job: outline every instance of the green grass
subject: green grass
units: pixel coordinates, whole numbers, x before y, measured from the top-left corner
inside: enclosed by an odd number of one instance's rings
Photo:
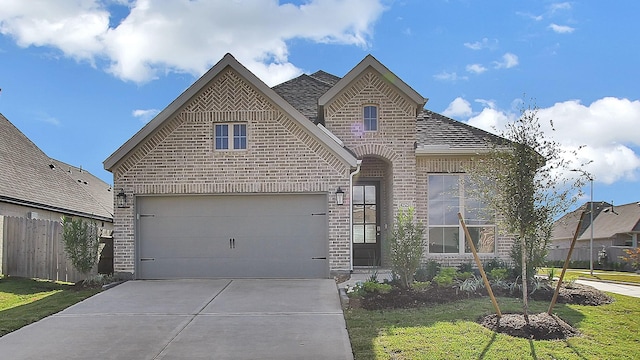
[[[640,274],[638,274],[627,272],[622,272],[599,270],[594,270],[594,275],[591,277],[589,269],[567,269],[565,276],[566,281],[576,278],[581,278],[587,280],[601,280],[623,282],[640,284]],[[540,268],[537,273],[544,276],[548,275],[550,268]],[[555,276],[559,278],[562,268],[554,268]]]
[[[496,333],[476,323],[479,317],[494,312],[489,298],[473,299],[419,309],[371,311],[356,309],[345,310],[345,317],[356,360],[367,359],[639,359],[640,355],[637,350],[640,346],[640,323],[637,319],[640,314],[640,299],[611,294],[615,299],[614,303],[602,306],[556,305],[554,312],[581,332],[582,336],[560,341],[534,341]],[[511,298],[498,298],[502,313],[517,312],[521,311],[521,301]],[[549,302],[530,301],[530,313],[546,312]]]
[[[67,284],[21,278],[6,277],[0,279],[0,337],[52,314],[56,313],[72,305],[97,293],[100,289],[87,289],[77,290],[72,285]]]

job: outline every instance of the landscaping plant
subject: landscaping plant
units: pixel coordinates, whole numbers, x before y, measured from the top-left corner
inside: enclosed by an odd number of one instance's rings
[[[409,208],[406,210],[400,209],[397,214],[393,231],[389,240],[389,250],[391,267],[395,277],[397,277],[402,288],[409,288],[414,279],[414,275],[420,265],[420,261],[423,254],[425,243],[423,236],[424,228],[422,222],[414,220],[414,208]]]
[[[95,222],[86,221],[80,218],[73,218],[65,216],[63,219],[63,237],[64,249],[74,268],[82,274],[87,275],[98,261],[99,253],[99,228]]]
[[[626,256],[622,256],[621,259],[626,262],[629,263],[632,268],[637,271],[640,270],[640,248],[633,248],[631,249],[626,249],[622,250],[628,255]]]
[[[583,183],[582,179],[570,180],[562,175],[569,172],[571,166],[559,144],[547,138],[538,119],[538,110],[535,106],[521,109],[521,117],[514,122],[508,123],[500,135],[508,141],[493,147],[487,156],[479,160],[471,173],[471,179],[476,186],[475,195],[497,214],[498,227],[508,234],[513,234],[516,240],[511,253],[515,266],[519,271],[522,283],[523,310],[525,318],[528,322],[527,282],[533,277],[536,268],[543,265],[555,218],[565,212],[577,199],[577,191]]]

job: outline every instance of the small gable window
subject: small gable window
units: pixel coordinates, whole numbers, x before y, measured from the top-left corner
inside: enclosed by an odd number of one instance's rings
[[[364,106],[364,116],[363,120],[364,124],[364,131],[378,131],[378,110],[377,106],[368,105],[370,106]]]
[[[246,124],[216,124],[214,129],[215,147],[216,150],[242,150],[247,148],[247,128]]]

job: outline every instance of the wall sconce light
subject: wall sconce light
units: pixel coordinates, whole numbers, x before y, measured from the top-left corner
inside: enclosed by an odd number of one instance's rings
[[[338,187],[338,188],[336,191],[336,201],[337,205],[344,205],[344,191],[340,188],[342,187]]]
[[[121,189],[119,193],[116,195],[117,203],[117,207],[120,208],[128,208],[126,200],[127,197],[124,191],[124,189]]]

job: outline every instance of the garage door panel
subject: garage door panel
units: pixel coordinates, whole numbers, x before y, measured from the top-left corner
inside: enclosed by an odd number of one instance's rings
[[[142,278],[252,277],[328,277],[328,243],[326,235],[326,195],[243,195],[233,196],[140,197],[138,201],[138,213],[148,215],[140,217],[138,227],[138,262],[137,277]]]

